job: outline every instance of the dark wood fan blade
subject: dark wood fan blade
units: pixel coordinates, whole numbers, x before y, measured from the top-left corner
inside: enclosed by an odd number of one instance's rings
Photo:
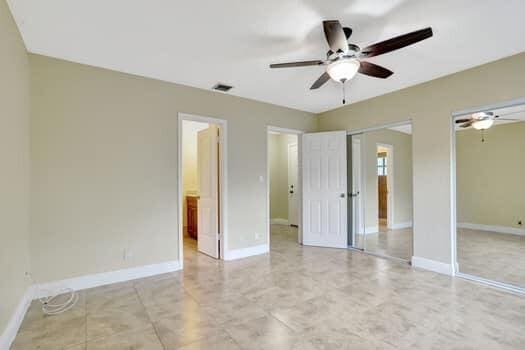
[[[459,126],[462,128],[466,128],[469,127],[473,124],[475,120],[470,120],[465,123]]]
[[[382,78],[383,79],[387,78],[393,74],[393,72],[383,67],[369,62],[363,61],[361,63],[360,61],[359,73],[378,78]]]
[[[373,57],[399,49],[413,44],[433,36],[432,28],[429,27],[424,29],[419,30],[392,38],[369,46],[363,49],[360,53],[361,57]]]
[[[311,90],[316,89],[317,89],[323,85],[329,80],[330,80],[330,76],[325,72],[316,80],[310,88]]]
[[[470,118],[466,118],[464,119],[459,119],[455,120],[455,122],[456,124],[463,123],[467,122],[471,120]]]
[[[324,64],[324,61],[318,60],[309,60],[311,61],[306,61],[292,62],[286,63],[270,64],[270,68],[283,68],[296,67],[311,66],[315,66]]]
[[[330,49],[334,52],[348,52],[348,44],[346,38],[345,33],[339,21],[337,20],[330,20],[328,21],[323,21],[323,27],[326,39],[329,45]]]
[[[494,116],[494,118],[498,120],[513,121],[522,121],[524,120],[518,119],[506,118],[502,118],[498,115]],[[508,113],[507,115],[513,114],[517,113],[515,112],[513,113]]]
[[[343,27],[343,29],[346,39],[348,39],[352,34],[353,30],[351,28],[347,27]]]

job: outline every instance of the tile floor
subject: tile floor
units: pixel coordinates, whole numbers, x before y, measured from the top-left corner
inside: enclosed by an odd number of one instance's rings
[[[525,236],[498,233],[485,231],[465,229],[458,229],[458,264],[461,272],[482,277],[488,279],[511,284],[525,288]]]
[[[363,242],[363,237],[366,241],[365,251],[372,253],[402,259],[407,261],[411,260],[413,254],[412,237],[413,237],[412,228],[405,228],[407,229],[385,230],[377,233],[364,235],[357,242]]]
[[[183,271],[81,291],[79,304],[67,313],[53,317],[42,317],[36,302],[29,310],[12,349],[66,349],[70,350],[119,349],[229,349],[440,349],[524,349],[525,340],[525,298],[468,281],[411,268],[406,265],[354,251],[300,246],[296,243],[297,231],[286,226],[273,226],[271,240],[271,254],[229,262],[217,261],[196,252],[192,241],[185,245],[185,267]]]
[[[505,283],[511,284],[525,288],[525,236],[466,229],[458,229],[458,244],[457,248],[458,258],[458,264],[461,272]],[[387,229],[375,234],[362,235],[357,239],[358,244],[362,244],[364,236],[366,240],[366,251],[377,254],[399,258],[409,261],[412,255],[412,228],[392,230]]]

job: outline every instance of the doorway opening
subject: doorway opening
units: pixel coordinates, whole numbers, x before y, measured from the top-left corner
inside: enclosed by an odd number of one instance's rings
[[[268,190],[268,213],[269,223],[268,236],[271,249],[286,249],[286,246],[291,244],[295,245],[301,242],[300,230],[301,206],[301,189],[299,169],[300,155],[300,144],[299,131],[268,127],[267,140],[267,144]]]
[[[392,220],[394,209],[394,201],[392,200],[393,192],[393,173],[394,169],[393,154],[393,146],[385,144],[377,144],[377,183],[378,205],[378,232],[388,232],[388,230],[392,228]]]
[[[179,188],[179,253],[181,263],[186,255],[186,261],[200,253],[202,253],[216,259],[223,259],[225,246],[225,196],[226,192],[225,183],[225,141],[226,126],[225,121],[212,118],[184,115],[179,115]]]

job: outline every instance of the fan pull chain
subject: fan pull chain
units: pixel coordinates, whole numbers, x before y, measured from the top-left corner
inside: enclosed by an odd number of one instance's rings
[[[481,131],[482,140],[480,141],[485,142],[485,136],[484,138],[485,134],[485,130],[483,128]]]
[[[346,80],[343,80],[342,83],[342,94],[343,92],[342,100],[343,106],[346,103],[345,94],[346,96],[345,91],[345,84]]]

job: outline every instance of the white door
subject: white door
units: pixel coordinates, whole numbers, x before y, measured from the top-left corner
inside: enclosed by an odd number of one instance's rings
[[[346,135],[345,131],[303,134],[303,189],[302,193],[303,199],[303,244],[317,246],[341,248],[347,248],[348,243],[347,222],[347,170]]]
[[[298,226],[298,201],[299,195],[298,180],[298,148],[297,143],[293,143],[288,145],[288,208],[288,220],[290,225]]]
[[[198,250],[215,258],[219,258],[218,240],[219,228],[218,184],[219,167],[218,154],[218,127],[210,124],[209,128],[202,130],[198,132],[198,183],[199,189],[198,212]]]

